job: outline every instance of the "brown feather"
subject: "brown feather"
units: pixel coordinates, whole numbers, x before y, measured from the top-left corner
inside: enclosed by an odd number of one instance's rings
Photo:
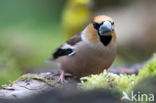
[[[100,24],[102,20],[103,21],[107,21],[106,20],[113,22],[112,18],[108,17],[109,16],[99,15],[101,16],[97,16],[93,18],[91,22],[95,22]]]
[[[81,35],[79,35],[82,33],[80,33],[76,35],[75,35],[70,39],[67,41],[67,45],[68,44],[72,46],[81,41]]]

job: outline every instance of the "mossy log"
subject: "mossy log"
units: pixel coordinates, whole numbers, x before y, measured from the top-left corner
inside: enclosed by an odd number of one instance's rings
[[[16,99],[25,98],[25,97],[41,93],[42,92],[47,91],[54,88],[62,87],[63,85],[61,83],[57,82],[58,79],[60,74],[59,74],[48,72],[44,73],[32,74],[26,74],[17,79],[16,81],[11,84],[7,86],[5,86],[1,89],[0,90],[0,98],[7,99]],[[70,82],[71,84],[77,81],[75,80],[77,79],[72,78],[69,80],[64,81],[66,82]],[[66,73],[66,78],[68,78],[71,76],[67,74]]]
[[[59,78],[60,74],[58,73],[47,72],[45,73],[32,73],[26,74],[17,79],[16,81],[9,85],[5,86],[1,89],[0,90],[0,103],[43,103],[41,102],[35,102],[30,99],[31,98],[34,100],[40,100],[37,96],[41,94],[42,97],[43,95],[46,99],[45,94],[49,93],[49,91],[53,92],[52,95],[52,97],[50,96],[49,98],[54,98],[55,101],[55,95],[59,95],[57,100],[60,100],[60,98],[64,98],[64,96],[62,96],[62,94],[67,95],[72,97],[73,96],[72,94],[75,90],[75,96],[80,95],[78,96],[82,97],[81,94],[89,95],[93,95],[95,94],[90,94],[89,90],[88,92],[81,90],[79,89],[81,88],[77,88],[77,83],[79,82],[79,78],[73,76],[69,74],[65,74],[66,80],[64,84],[62,84],[57,82]],[[138,64],[133,65],[129,66],[115,67],[110,68],[110,70],[108,71],[115,73],[121,73],[134,74],[138,73],[138,70],[146,63],[140,63]],[[104,98],[109,102],[113,103],[113,102],[110,101],[112,100],[116,102],[115,103],[119,103],[115,101],[120,101],[114,94],[111,94],[111,91],[105,90],[102,92],[97,90],[93,91],[97,93],[97,91],[102,94],[106,96],[101,99],[105,99]],[[109,99],[108,99],[107,95],[111,95]],[[121,68],[128,68],[126,69],[127,70]],[[69,91],[64,91],[66,89]],[[45,102],[48,103],[52,103],[50,102]],[[70,103],[69,100],[68,103]],[[113,72],[116,71],[118,72]],[[86,100],[85,97],[84,99]],[[30,102],[27,101],[29,100]],[[28,102],[23,102],[26,101]],[[57,102],[60,103],[62,102]],[[124,70],[124,72],[122,71]],[[60,90],[61,88],[61,92]],[[68,98],[70,98],[69,96]],[[85,101],[84,103],[86,103]],[[40,96],[39,97],[40,99]],[[115,99],[112,99],[113,98]],[[2,102],[3,101],[5,102]]]

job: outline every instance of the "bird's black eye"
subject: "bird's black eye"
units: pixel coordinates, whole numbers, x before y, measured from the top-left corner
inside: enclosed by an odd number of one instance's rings
[[[114,22],[111,22],[112,25],[114,25]]]
[[[114,25],[114,22],[112,21],[108,21],[112,24],[110,25]]]
[[[101,25],[95,22],[93,22],[93,27],[97,30],[98,30],[100,26]]]

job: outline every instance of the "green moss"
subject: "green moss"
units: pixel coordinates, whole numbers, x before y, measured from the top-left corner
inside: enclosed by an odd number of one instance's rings
[[[81,83],[79,83],[79,85],[80,87],[88,90],[88,89],[101,88],[105,88],[110,89],[128,92],[132,90],[135,85],[139,83],[142,79],[149,77],[156,76],[156,56],[155,56],[142,68],[137,76],[135,75],[128,75],[124,74],[120,75],[115,74],[104,71],[104,72],[98,75],[93,75],[86,77],[81,78]]]
[[[144,69],[141,69],[138,75],[138,81],[140,81],[145,78],[148,77],[156,76],[156,55],[154,55],[154,57],[142,68]]]
[[[44,82],[51,86],[54,86],[60,83],[57,83],[53,77],[48,77],[37,74],[33,74],[29,73],[24,75],[23,75],[17,79],[14,83],[22,80],[30,79],[39,80]]]
[[[93,75],[86,77],[81,78],[81,82],[82,81],[79,85],[81,87],[87,89],[101,88],[114,89],[121,91],[128,91],[134,86],[135,82],[135,80],[136,76],[134,75],[125,75],[127,74],[123,75],[122,74],[120,75],[116,75],[118,74],[111,73],[104,71],[104,72],[98,75]]]

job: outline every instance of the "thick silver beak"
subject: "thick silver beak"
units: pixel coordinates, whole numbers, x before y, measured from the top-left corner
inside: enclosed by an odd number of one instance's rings
[[[99,28],[99,32],[100,36],[104,36],[110,34],[112,31],[113,30],[112,25],[110,21],[105,21]]]

